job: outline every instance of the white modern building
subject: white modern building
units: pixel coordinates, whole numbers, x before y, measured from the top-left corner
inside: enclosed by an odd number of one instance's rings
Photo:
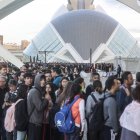
[[[44,54],[39,54],[39,51],[46,52],[47,56],[46,58],[47,62],[90,62],[90,50],[92,50],[92,63],[101,62],[111,62],[122,65],[123,69],[131,70],[135,70],[139,69],[139,56],[140,52],[139,48],[140,36],[140,13],[135,11],[135,7],[138,8],[139,4],[139,0],[134,0],[133,4],[135,4],[134,7],[130,6],[131,1],[121,0],[76,0],[68,0],[68,5],[60,7],[50,23],[32,39],[31,43],[28,47],[24,52],[26,55],[30,56],[37,57],[37,53],[40,60],[45,61]],[[4,18],[4,17],[33,0],[0,0],[0,19]],[[15,59],[10,59],[11,63]],[[7,59],[6,55],[2,57],[6,57],[4,58]],[[89,9],[87,10],[80,10],[82,9]],[[1,48],[1,53],[3,50]],[[123,2],[124,4],[120,3]]]
[[[111,62],[116,64],[120,64],[124,70],[129,70],[133,71],[137,69],[131,66],[139,63],[139,59],[140,49],[138,46],[138,41],[118,22],[106,14],[98,11],[90,10],[76,10],[69,12],[67,12],[55,18],[39,33],[33,38],[31,43],[28,47],[24,52],[26,55],[34,57],[38,55],[40,60],[45,61],[45,54],[39,54],[39,52],[47,52],[47,62],[68,62],[89,63],[90,61],[90,51],[92,48],[92,63]]]

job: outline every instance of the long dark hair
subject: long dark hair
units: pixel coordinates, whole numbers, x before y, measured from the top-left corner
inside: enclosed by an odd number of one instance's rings
[[[61,81],[60,82],[60,87],[59,85],[60,90],[64,91],[63,90],[62,81],[65,80],[69,81],[68,77],[62,77]]]
[[[51,88],[51,93],[48,94],[52,97],[51,98],[53,103],[55,103],[56,99],[55,93],[54,86],[53,84],[48,82],[46,85],[47,86],[48,84]]]
[[[81,90],[81,86],[79,84],[75,83],[73,83],[71,87],[69,98],[69,102],[67,103],[71,103],[74,99],[75,96],[79,94],[80,94]]]
[[[58,88],[59,92],[59,96],[63,91],[62,81],[64,80],[64,79],[68,81],[69,81],[68,77],[62,77],[61,82],[60,80],[59,90]]]
[[[62,103],[62,102],[67,100],[70,95],[70,93],[73,82],[69,81],[63,91],[60,95],[58,99],[57,101],[56,99],[56,104],[57,102],[60,106]]]
[[[28,89],[28,86],[24,85],[20,85],[17,91],[17,99],[26,99],[27,98],[27,94],[29,93],[27,93]]]

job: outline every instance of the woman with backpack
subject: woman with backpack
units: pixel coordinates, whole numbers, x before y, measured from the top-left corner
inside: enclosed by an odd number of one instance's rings
[[[91,120],[93,116],[93,112],[92,111],[96,103],[94,99],[95,98],[98,102],[100,98],[103,98],[102,89],[102,85],[101,81],[97,80],[95,82],[94,80],[93,87],[93,91],[95,92],[90,93],[92,94],[88,96],[86,104],[86,118],[87,116],[89,126],[91,125],[92,128],[92,125]],[[100,140],[100,133],[94,132],[92,131],[94,130],[90,130],[91,128],[89,127],[89,136],[90,140]]]
[[[73,83],[74,82],[69,81],[64,88],[63,91],[59,97],[57,98],[56,103],[57,104],[58,104],[61,108],[64,104],[68,99],[70,95],[69,96],[71,88],[71,87]]]
[[[50,111],[49,116],[49,121],[52,132],[51,134],[52,134],[51,140],[59,139],[60,140],[64,140],[64,134],[59,132],[58,129],[57,129],[54,121],[56,113],[60,110],[66,101],[69,97],[69,92],[70,94],[71,87],[73,83],[69,81],[66,85],[63,91],[59,97],[57,98],[56,102],[53,107]]]
[[[67,134],[66,135],[66,140],[80,140],[82,139],[85,126],[85,103],[84,99],[83,99],[80,97],[81,87],[79,84],[73,83],[73,85],[71,87],[69,99],[68,104],[72,103],[74,99],[78,97],[78,101],[77,99],[76,102],[72,105],[71,109],[73,120],[74,118],[75,126],[75,131],[73,133]]]
[[[6,119],[5,118],[5,123],[8,122],[6,123],[11,123],[11,119],[12,118],[8,117],[10,119],[7,119],[7,113],[8,107],[9,109],[12,105],[13,104],[17,101],[17,81],[13,79],[10,79],[8,83],[9,90],[10,91],[5,94],[5,95],[3,107],[4,111],[6,115],[5,117]],[[14,130],[11,132],[10,133],[7,129],[6,132],[6,139],[9,140],[16,140],[16,131]]]

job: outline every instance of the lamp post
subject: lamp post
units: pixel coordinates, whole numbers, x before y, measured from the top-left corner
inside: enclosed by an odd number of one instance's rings
[[[47,54],[52,52],[54,51],[49,51],[43,50],[45,51],[39,51],[39,54],[45,54],[45,61],[44,61],[46,65],[46,60]]]
[[[90,47],[90,66],[92,62],[92,49]]]

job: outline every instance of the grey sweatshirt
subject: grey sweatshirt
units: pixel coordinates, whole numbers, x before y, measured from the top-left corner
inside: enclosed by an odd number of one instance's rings
[[[34,84],[35,88],[33,88],[29,91],[27,99],[27,105],[28,115],[30,115],[30,117],[29,122],[34,124],[41,125],[43,121],[43,115],[44,111],[46,108],[48,104],[48,100],[47,99],[43,99],[43,92],[41,87],[40,86],[40,82],[41,76],[44,76],[41,74],[37,74],[39,75],[36,75]]]
[[[116,133],[118,130],[118,126],[119,124],[117,116],[118,116],[117,113],[117,104],[115,98],[116,97],[109,97],[107,96],[111,96],[111,94],[107,92],[105,93],[105,97],[108,97],[109,98],[105,99],[104,104],[104,118],[107,119],[105,118],[110,117],[106,120],[105,125],[111,127]]]

